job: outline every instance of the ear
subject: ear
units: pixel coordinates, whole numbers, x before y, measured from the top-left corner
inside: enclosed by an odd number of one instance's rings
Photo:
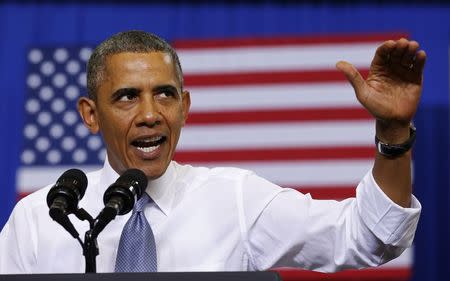
[[[99,129],[99,125],[96,105],[94,101],[90,99],[85,97],[81,97],[78,101],[78,110],[81,117],[85,126],[89,129],[91,133],[95,134],[98,133]]]
[[[182,105],[183,121],[183,125],[186,123],[188,116],[190,108],[191,102],[190,95],[189,91],[184,90],[182,94]]]

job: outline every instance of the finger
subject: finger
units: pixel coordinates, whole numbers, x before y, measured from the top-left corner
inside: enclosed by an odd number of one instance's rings
[[[404,38],[402,38],[397,41],[395,47],[390,54],[390,62],[395,64],[396,63],[401,63],[401,61],[408,49],[409,41]]]
[[[360,93],[364,93],[365,81],[361,75],[355,67],[351,64],[347,62],[343,61],[339,61],[336,65],[336,68],[341,71],[345,75],[347,79],[351,84],[354,89],[358,99],[360,100]]]
[[[416,54],[413,71],[417,72],[420,74],[424,73],[423,72],[424,67],[426,60],[426,55],[425,51],[421,50],[416,53]]]
[[[393,51],[396,45],[396,42],[392,40],[387,40],[389,41],[385,41],[382,45],[378,47],[376,51],[375,56],[372,63],[376,65],[384,65],[388,63],[389,61],[391,52]]]
[[[417,50],[419,49],[419,45],[418,42],[414,41],[410,41],[408,45],[407,49],[402,58],[401,62],[402,66],[403,66],[409,69],[413,67],[416,56]]]

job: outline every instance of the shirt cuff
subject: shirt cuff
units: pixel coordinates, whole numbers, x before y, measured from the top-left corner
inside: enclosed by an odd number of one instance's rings
[[[417,226],[421,210],[421,205],[414,195],[412,195],[410,208],[404,208],[398,205],[394,202],[382,191],[373,178],[372,171],[369,171],[357,187],[356,196],[358,211],[363,221],[366,225],[374,234],[378,238],[385,244],[406,248],[411,246]]]

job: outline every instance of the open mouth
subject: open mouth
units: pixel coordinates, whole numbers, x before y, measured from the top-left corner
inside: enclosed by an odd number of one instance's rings
[[[143,152],[148,153],[155,151],[160,145],[166,141],[166,137],[164,136],[157,136],[153,137],[150,137],[142,138],[132,141],[132,145],[134,146],[139,150]]]

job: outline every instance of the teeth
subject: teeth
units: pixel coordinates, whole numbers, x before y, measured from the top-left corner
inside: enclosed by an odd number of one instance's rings
[[[144,147],[137,147],[137,149],[146,153],[152,152],[157,149],[160,145],[156,145],[158,146]]]
[[[140,141],[144,142],[153,142],[160,141],[162,138],[162,136],[157,136],[149,138],[147,138]]]

